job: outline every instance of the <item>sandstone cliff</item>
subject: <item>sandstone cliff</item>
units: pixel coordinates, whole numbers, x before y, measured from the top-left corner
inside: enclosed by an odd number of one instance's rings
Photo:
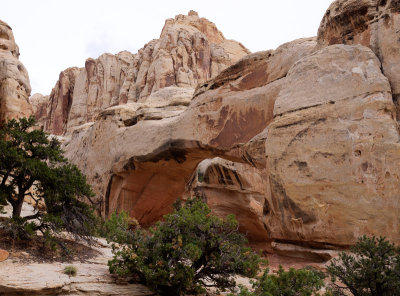
[[[272,210],[266,218],[270,233],[274,238],[285,241],[303,241],[308,244],[323,243],[337,245],[348,245],[364,233],[373,233],[387,236],[399,243],[399,213],[398,198],[400,169],[397,165],[400,155],[399,136],[395,110],[388,80],[380,71],[380,62],[371,50],[362,46],[334,45],[322,49],[298,62],[288,73],[287,80],[276,101],[274,109],[274,119],[268,127],[268,134],[266,142],[266,152],[271,190],[270,206]]]
[[[101,111],[109,107],[134,102],[144,102],[153,93],[166,87],[176,87],[193,88],[218,74],[222,70],[250,52],[243,45],[235,41],[225,39],[222,33],[216,28],[215,24],[204,18],[200,18],[196,12],[190,11],[188,15],[179,15],[172,19],[166,20],[159,39],[152,40],[135,54],[124,51],[116,55],[104,54],[96,59],[89,58],[86,62],[84,68],[69,68],[61,73],[57,82],[50,95],[48,106],[48,113],[45,119],[45,129],[54,134],[63,134],[75,127],[94,120]]]
[[[29,97],[29,101],[32,107],[32,110],[33,114],[37,120],[37,125],[42,129],[44,129],[46,118],[48,112],[48,108],[49,96],[45,96],[41,94],[37,93]]]
[[[72,68],[63,71],[50,97],[44,124],[48,130],[58,134],[65,133],[64,148],[69,159],[81,168],[96,191],[101,215],[107,216],[114,211],[126,210],[144,226],[150,225],[166,214],[177,197],[198,196],[206,200],[215,212],[223,216],[230,213],[236,214],[241,228],[253,242],[259,242],[270,251],[325,260],[331,256],[330,250],[350,246],[360,234],[384,235],[399,245],[400,137],[397,119],[400,78],[399,9],[398,1],[376,1],[336,0],[322,19],[317,38],[305,38],[286,43],[276,49],[250,54],[239,43],[225,40],[213,24],[193,13],[167,21],[159,39],[151,41],[136,56],[126,52],[115,55],[104,55],[95,60],[89,58],[84,69]]]
[[[28,116],[32,114],[32,109],[28,100],[31,90],[28,73],[22,63],[18,60],[19,54],[19,49],[15,41],[11,27],[4,22],[0,20],[0,121],[13,118]]]
[[[384,74],[389,80],[392,89],[393,99],[398,109],[397,113],[400,119],[400,101],[400,44],[399,40],[400,24],[400,2],[396,0],[342,0],[333,2],[323,17],[318,33],[318,43],[322,46],[330,45],[339,43],[348,44],[360,44],[371,48],[382,63],[382,69]]]
[[[65,142],[67,157],[80,166],[94,186],[102,206],[102,213],[106,216],[116,210],[126,210],[142,224],[146,226],[155,222],[171,209],[172,203],[186,191],[191,191],[189,183],[197,166],[202,160],[218,156],[224,156],[232,160],[242,161],[239,147],[264,130],[273,118],[274,103],[285,81],[284,77],[292,65],[302,57],[308,55],[316,45],[315,39],[302,39],[283,45],[275,51],[263,52],[246,56],[236,64],[224,70],[220,74],[197,89],[186,110],[173,117],[150,117],[150,110],[141,103],[131,103],[110,108],[101,112],[98,121],[75,130]],[[225,211],[218,211],[224,215],[234,208],[233,204],[241,205],[234,211],[243,214],[238,216],[243,231],[247,232],[255,241],[264,241],[269,238],[263,223],[263,209],[266,199],[264,186],[268,186],[268,178],[263,172],[251,168],[251,164],[235,165],[242,175],[252,171],[255,176],[239,176],[230,192],[248,182],[247,188],[236,194],[236,202],[231,199],[225,200]],[[224,187],[225,183],[218,178],[209,185]],[[253,205],[253,209],[248,209],[249,200]],[[174,101],[172,95],[164,100]],[[223,201],[221,197],[219,201],[221,209]],[[201,197],[208,199],[209,195],[205,194]],[[149,97],[150,101],[156,93]],[[247,199],[243,199],[247,193]]]

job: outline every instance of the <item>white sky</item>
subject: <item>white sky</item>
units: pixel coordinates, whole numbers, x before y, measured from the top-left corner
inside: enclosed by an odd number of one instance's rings
[[[28,70],[33,94],[37,92],[49,94],[57,81],[60,71],[73,66],[83,67],[86,59],[90,57],[95,58],[105,52],[117,53],[125,49],[134,53],[150,40],[158,38],[165,20],[179,14],[186,14],[192,9],[198,12],[201,17],[205,17],[214,22],[226,38],[237,40],[246,46],[251,52],[275,48],[281,44],[298,38],[315,36],[324,13],[333,0],[226,0],[143,0],[137,1],[115,0],[2,0],[0,18],[12,27],[16,41],[20,49],[20,59]]]

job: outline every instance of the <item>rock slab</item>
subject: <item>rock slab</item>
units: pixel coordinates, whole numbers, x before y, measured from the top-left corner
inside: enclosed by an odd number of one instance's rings
[[[153,295],[153,293],[144,286],[137,284],[118,284],[114,278],[110,275],[108,270],[107,261],[112,258],[111,249],[105,245],[96,248],[99,252],[98,256],[90,260],[83,263],[79,261],[66,263],[49,263],[25,262],[22,260],[8,260],[4,262],[0,262],[0,295],[100,295],[121,295],[138,296]],[[77,275],[73,277],[64,274],[63,269],[68,265],[74,265],[77,269]],[[103,245],[106,242],[102,241]]]

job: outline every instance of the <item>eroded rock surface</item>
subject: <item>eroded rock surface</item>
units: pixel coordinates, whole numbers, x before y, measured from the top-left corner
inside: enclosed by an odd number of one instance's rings
[[[48,131],[65,135],[64,146],[68,158],[81,168],[96,191],[101,215],[107,216],[114,211],[126,210],[144,226],[149,226],[171,210],[172,203],[180,196],[195,195],[206,199],[214,212],[222,216],[232,213],[237,215],[242,229],[254,242],[271,243],[267,249],[273,252],[323,261],[333,255],[330,250],[349,247],[362,234],[384,235],[399,244],[399,161],[400,155],[397,101],[399,96],[399,8],[398,1],[337,0],[329,8],[322,21],[317,38],[304,38],[287,43],[276,49],[246,55],[247,50],[237,42],[227,41],[212,23],[190,12],[188,16],[180,15],[166,22],[159,39],[151,41],[135,55],[125,52],[114,55],[106,54],[96,59],[88,59],[84,68],[71,68],[61,73],[60,78],[50,97],[46,127]]]
[[[19,48],[15,42],[13,33],[11,27],[0,19],[0,121],[13,118],[26,117],[32,114],[32,109],[28,100],[31,90],[28,73],[23,64],[18,60],[19,54]]]
[[[0,262],[0,295],[108,295],[125,295],[134,296],[155,295],[149,289],[144,286],[139,284],[117,283],[115,279],[109,274],[107,263],[112,257],[111,248],[105,245],[101,245],[95,248],[99,253],[96,257],[82,262],[80,261],[65,263],[54,262],[50,263],[42,263],[15,258],[11,260]],[[77,275],[72,277],[63,273],[63,269],[70,264],[77,268]]]
[[[184,193],[196,167],[204,159],[222,156],[230,160],[243,161],[240,146],[264,130],[273,117],[274,102],[285,82],[285,74],[297,60],[313,51],[316,43],[313,39],[304,39],[285,45],[276,51],[257,53],[246,57],[197,89],[192,100],[188,100],[177,87],[173,88],[168,87],[155,92],[142,103],[130,103],[106,109],[100,113],[98,120],[91,124],[75,130],[65,143],[68,158],[81,167],[93,185],[103,206],[100,211],[106,216],[116,210],[126,210],[144,226],[152,224],[170,210],[173,202]],[[251,236],[258,240],[264,239],[267,235],[262,222],[263,207],[266,197],[262,197],[263,185],[257,183],[256,179],[262,181],[261,177],[253,180],[245,175],[245,169],[254,170],[254,178],[258,173],[251,167],[244,164],[237,164],[244,183],[249,182],[246,189],[242,191],[237,183],[230,189],[234,196],[231,202],[239,207],[234,212],[247,214],[252,220],[243,223]],[[209,201],[214,204],[217,212],[223,216],[229,213],[234,207],[228,205],[228,190],[220,190],[220,195],[224,194],[227,199],[218,205],[217,198],[219,194],[215,188],[208,190]],[[190,105],[175,116],[161,116],[156,118],[148,115],[156,108],[176,107],[178,103],[183,105],[189,102]],[[287,62],[284,68],[275,65],[274,61],[282,59],[281,54]],[[257,184],[259,189],[249,190],[250,184]],[[169,94],[160,100],[164,91]]]
[[[312,245],[324,244],[347,245],[354,243],[356,238],[364,234],[384,235],[399,244],[399,177],[400,171],[397,164],[400,156],[399,135],[389,81],[381,72],[379,60],[369,48],[361,46],[335,45],[325,48],[299,61],[289,72],[286,78],[287,82],[277,98],[274,110],[275,118],[268,128],[266,151],[271,189],[271,211],[267,218],[267,224],[272,236],[276,239]]]
[[[49,96],[45,96],[41,94],[37,93],[29,97],[29,101],[32,107],[33,114],[35,117],[37,121],[37,125],[41,128],[43,129],[46,121],[48,105],[49,100]]]
[[[337,0],[332,3],[323,17],[318,33],[318,43],[323,46],[341,43],[346,44],[359,44],[370,47],[381,61],[384,75],[388,78],[391,85],[394,102],[399,110],[400,88],[400,3],[398,0]]]
[[[234,214],[239,223],[240,231],[248,234],[248,238],[253,242],[263,241],[264,242],[269,238],[265,230],[263,222],[263,215],[265,200],[265,193],[266,181],[257,169],[247,164],[234,162],[219,158],[203,160],[198,166],[188,186],[190,196],[195,196],[206,201],[211,208],[214,214],[224,217],[229,213]]]
[[[186,88],[194,88],[201,83],[215,76],[222,70],[234,63],[250,52],[241,44],[232,40],[226,40],[221,32],[216,28],[215,24],[204,18],[200,18],[196,12],[192,11],[187,15],[179,15],[172,19],[166,20],[159,39],[152,40],[135,54],[124,51],[116,55],[104,54],[96,59],[89,58],[86,62],[84,68],[70,68],[60,73],[59,79],[50,96],[50,106],[45,127],[47,131],[59,135],[71,130],[72,128],[94,120],[101,111],[112,106],[135,102],[143,103],[150,95],[166,87],[172,86]]]

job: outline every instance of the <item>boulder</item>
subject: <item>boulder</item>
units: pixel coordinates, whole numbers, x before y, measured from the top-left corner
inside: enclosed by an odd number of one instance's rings
[[[273,239],[309,246],[318,247],[329,245],[334,248],[352,245],[362,234],[385,236],[394,242],[400,243],[399,228],[399,207],[398,202],[400,186],[398,179],[400,175],[398,164],[400,156],[399,134],[389,81],[381,72],[380,62],[370,48],[359,45],[333,45],[322,49],[296,63],[287,74],[286,81],[276,101],[274,112],[275,117],[268,127],[266,144],[265,148],[271,188],[270,213],[264,218]]]
[[[0,262],[7,260],[9,256],[9,252],[5,250],[1,249],[0,250]]]

